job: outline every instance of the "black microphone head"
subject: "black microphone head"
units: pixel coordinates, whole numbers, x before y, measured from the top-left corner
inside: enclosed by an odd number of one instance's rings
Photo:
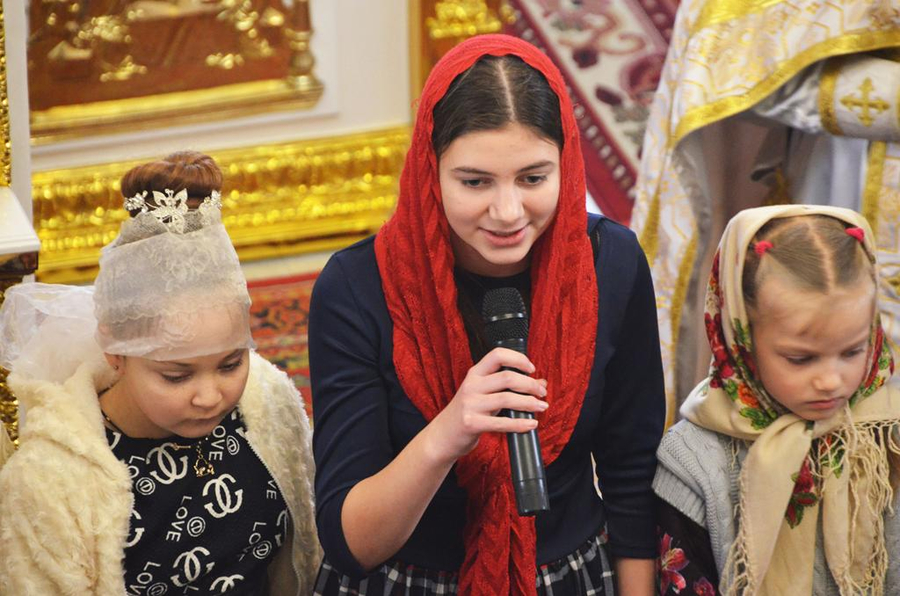
[[[527,345],[528,329],[528,317],[524,302],[520,293],[517,289],[509,287],[492,289],[486,292],[483,299],[482,314],[485,324],[485,337],[489,344],[494,347],[500,346],[510,348],[525,353]]]

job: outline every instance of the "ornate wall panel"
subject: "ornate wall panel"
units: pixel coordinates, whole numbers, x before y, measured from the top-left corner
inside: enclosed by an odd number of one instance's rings
[[[418,0],[409,0],[410,24],[411,89],[413,98],[418,96],[432,67],[448,50],[461,41],[475,35],[501,32],[506,24],[511,23],[512,11],[505,0],[440,0],[433,2],[422,2]]]
[[[314,105],[323,91],[313,72],[314,60],[309,48],[311,32],[308,0],[104,0],[86,2],[82,0],[32,0],[29,9],[30,34],[28,42],[29,95],[32,118],[32,134],[36,143],[47,143],[59,139],[190,122],[218,119],[280,109],[295,109]]]
[[[377,230],[395,206],[399,177],[409,140],[409,129],[403,127],[328,139],[210,152],[225,172],[224,222],[243,260],[331,249],[342,246]],[[119,180],[124,173],[138,162],[123,162],[33,174],[34,222],[42,243],[41,266],[37,274],[41,281],[83,281],[93,279],[100,248],[113,239],[126,213],[122,208]]]

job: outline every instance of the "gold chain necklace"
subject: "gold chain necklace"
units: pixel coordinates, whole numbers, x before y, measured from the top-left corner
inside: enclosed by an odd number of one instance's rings
[[[214,467],[203,453],[201,445],[207,441],[208,435],[202,439],[195,442],[193,446],[196,452],[196,456],[193,467],[196,477],[201,478],[215,473]],[[190,445],[179,445],[172,443],[170,443],[176,451],[192,448]]]
[[[202,439],[195,442],[193,446],[196,456],[193,467],[196,477],[200,478],[211,475],[216,473],[214,467],[203,453],[202,446],[209,439],[209,434]],[[111,426],[113,430],[125,436],[127,436],[110,418],[101,407],[101,413],[105,421]],[[192,445],[179,445],[174,443],[170,443],[175,451],[179,451],[187,449],[191,449]]]

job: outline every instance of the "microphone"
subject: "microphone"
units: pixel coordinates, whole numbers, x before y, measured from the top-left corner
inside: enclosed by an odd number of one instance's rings
[[[549,510],[549,493],[536,428],[523,433],[507,433],[509,456],[518,512],[520,516],[533,516],[540,512]],[[521,294],[514,288],[495,288],[486,292],[483,303],[482,314],[485,324],[485,336],[491,347],[502,347],[514,350],[523,354],[527,354],[528,318]],[[500,414],[513,418],[535,418],[531,413],[505,409]],[[503,367],[504,370],[512,370],[521,374],[525,374],[514,368]]]

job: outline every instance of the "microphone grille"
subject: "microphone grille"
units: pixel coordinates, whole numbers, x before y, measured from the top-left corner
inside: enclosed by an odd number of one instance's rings
[[[485,338],[492,347],[511,339],[520,339],[527,342],[528,332],[528,315],[520,292],[516,288],[505,287],[490,290],[485,293],[482,308],[482,315],[485,322]]]

